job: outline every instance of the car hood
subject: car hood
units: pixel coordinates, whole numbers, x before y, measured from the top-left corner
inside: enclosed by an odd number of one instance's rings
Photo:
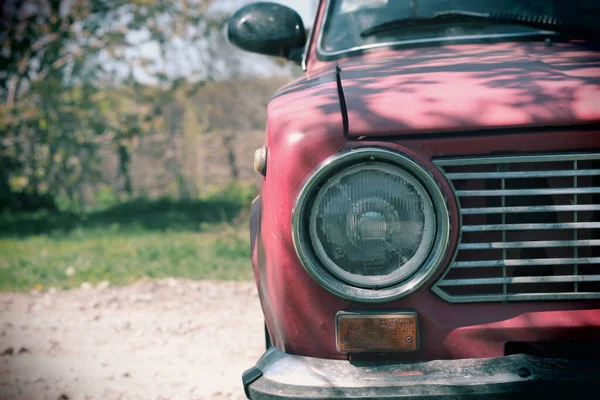
[[[451,132],[512,127],[584,124],[600,121],[600,52],[581,43],[503,43],[505,44],[467,45],[373,53],[339,62],[341,82],[348,115],[348,131],[350,136],[410,135],[424,133]]]

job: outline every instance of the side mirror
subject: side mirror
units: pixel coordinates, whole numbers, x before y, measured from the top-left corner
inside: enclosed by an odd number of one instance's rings
[[[228,25],[228,37],[230,42],[241,49],[251,52],[274,56],[283,57],[299,63],[302,57],[302,51],[307,39],[306,32],[301,18],[295,11],[288,7],[276,3],[264,2],[256,2],[245,6],[238,10],[231,18]]]

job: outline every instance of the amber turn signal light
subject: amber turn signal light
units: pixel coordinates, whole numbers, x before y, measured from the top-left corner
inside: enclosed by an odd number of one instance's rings
[[[341,312],[336,315],[336,337],[338,351],[343,352],[402,352],[415,351],[419,349],[418,336],[418,318],[416,313],[412,312],[378,314],[374,313],[370,314],[362,313]]]

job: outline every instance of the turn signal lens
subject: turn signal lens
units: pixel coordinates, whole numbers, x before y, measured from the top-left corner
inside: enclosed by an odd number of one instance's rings
[[[338,352],[366,352],[415,351],[419,349],[418,338],[418,319],[417,314],[412,312],[388,314],[365,314],[340,312],[337,316],[336,327]]]

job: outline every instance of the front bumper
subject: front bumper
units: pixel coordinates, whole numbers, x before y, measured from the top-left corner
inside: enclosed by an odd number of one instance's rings
[[[551,359],[519,355],[485,359],[450,360],[406,363],[357,362],[312,358],[286,354],[273,347],[266,352],[254,367],[245,373],[243,379],[246,395],[253,400],[274,399],[336,399],[343,398],[366,399],[422,399],[527,398],[540,395],[546,398],[564,398],[568,396],[595,397],[600,389],[600,362]]]

